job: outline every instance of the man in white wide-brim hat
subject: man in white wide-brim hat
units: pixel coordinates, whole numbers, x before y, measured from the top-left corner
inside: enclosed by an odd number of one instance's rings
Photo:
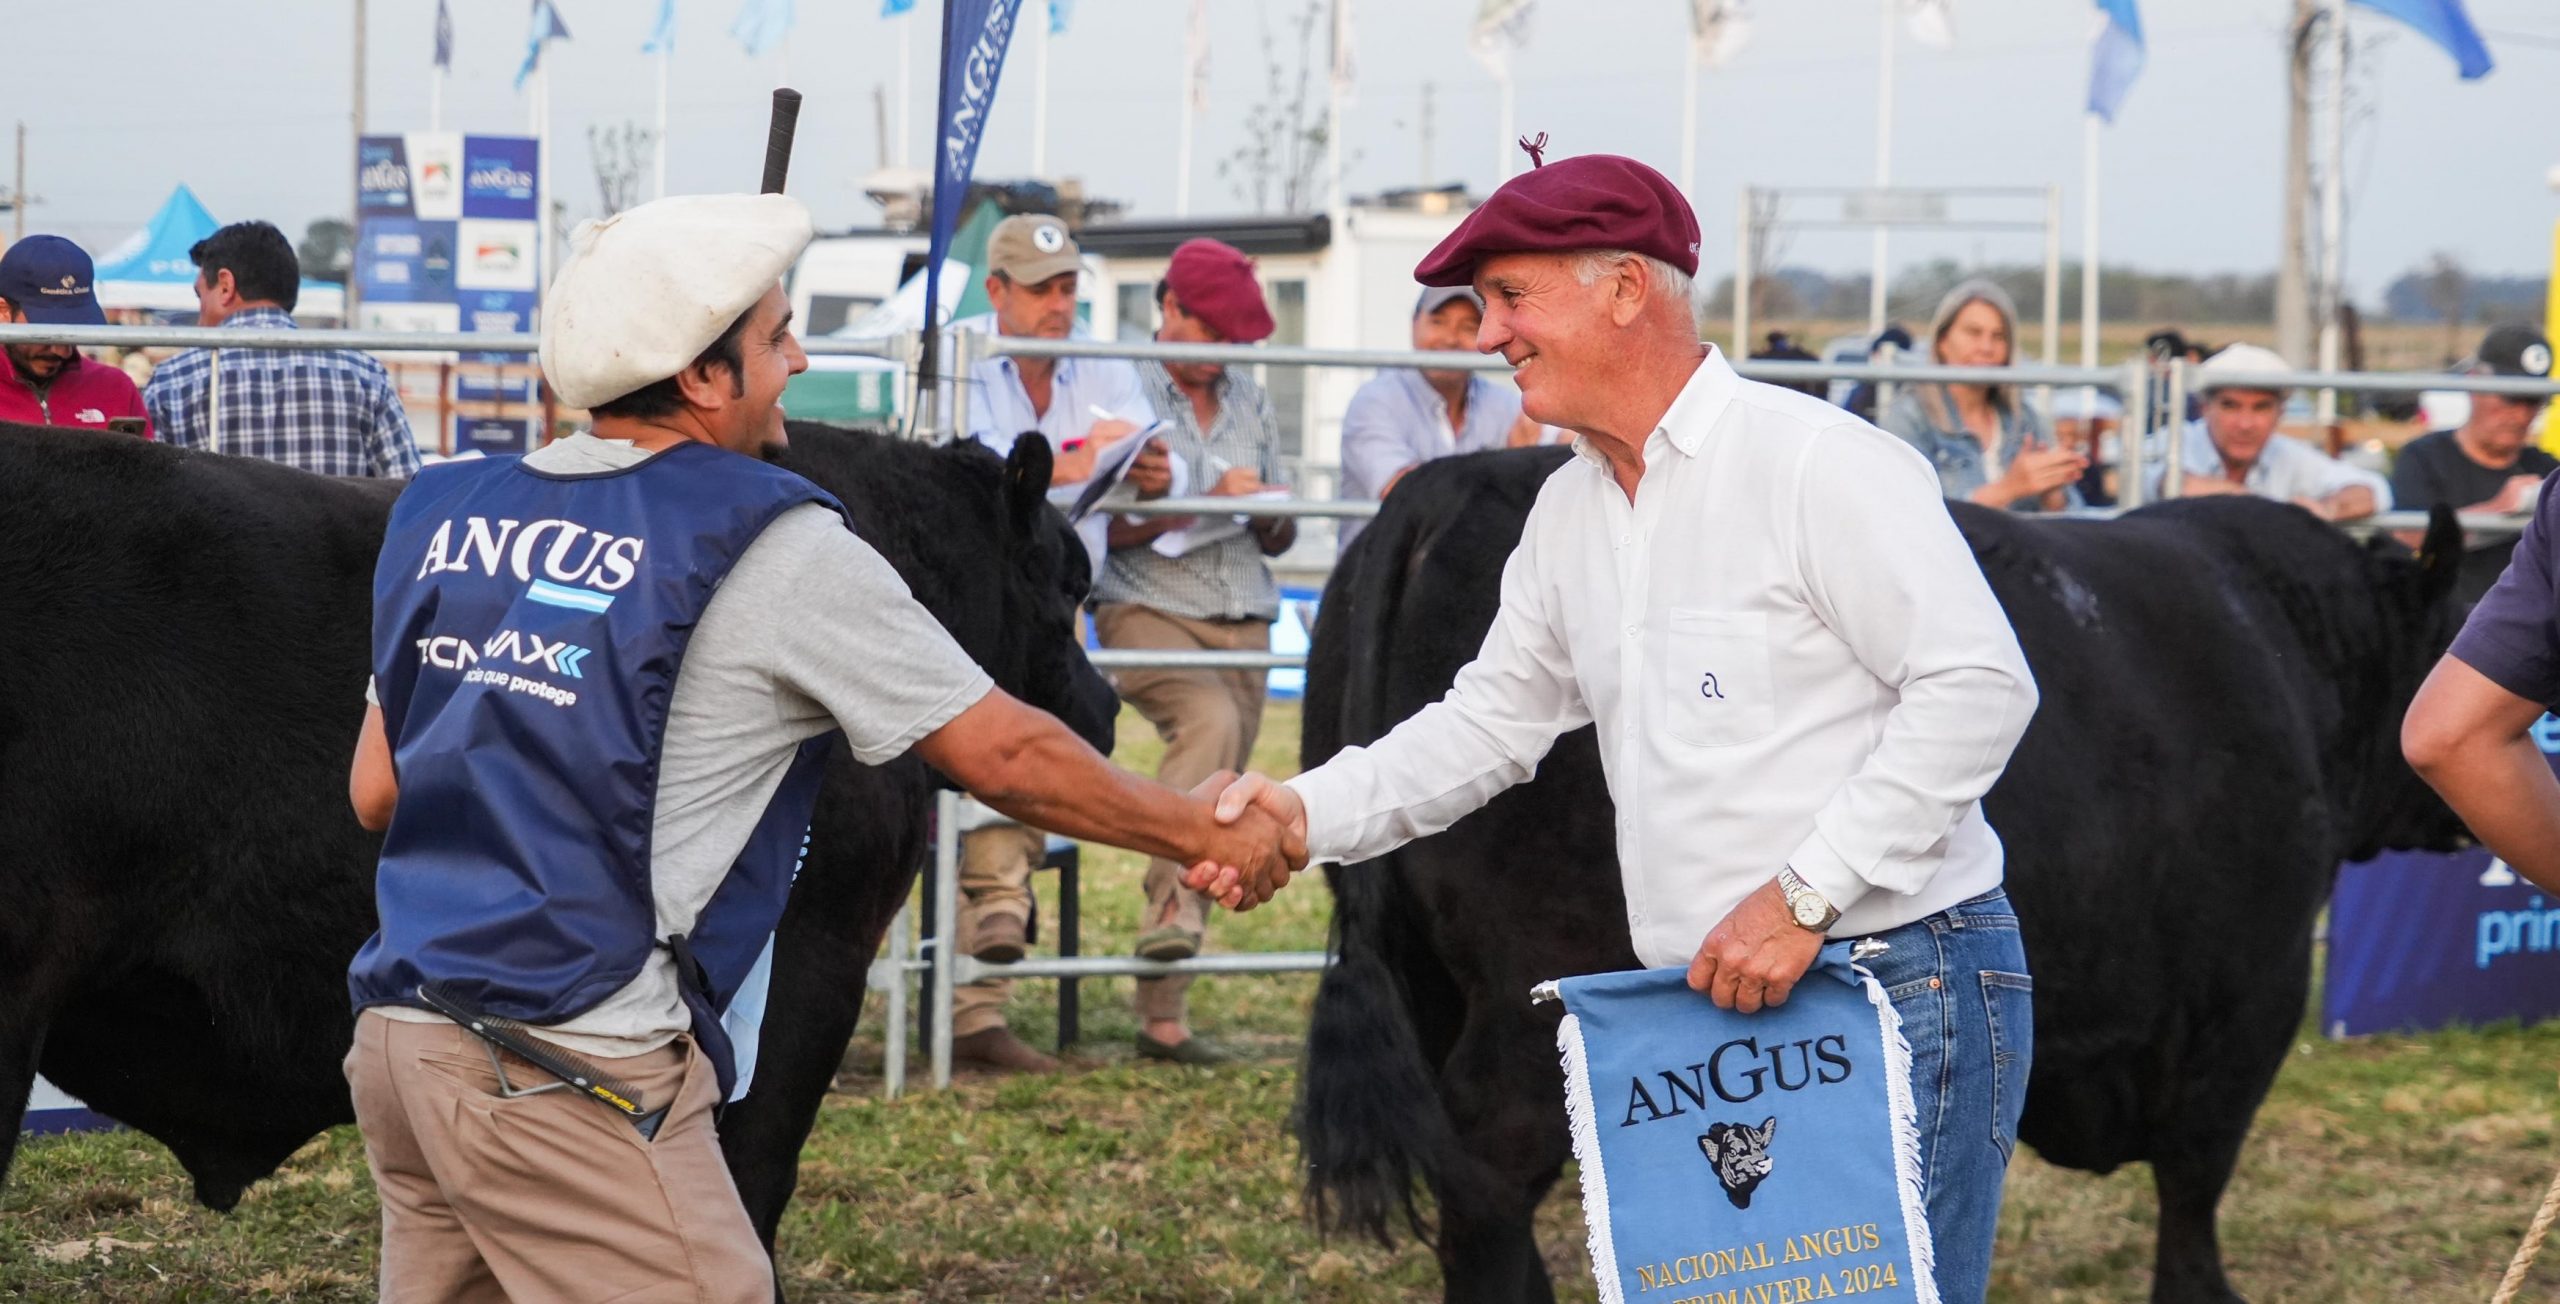
[[[995,688],[817,486],[766,459],[783,446],[782,388],[805,364],[779,280],[812,237],[809,214],[796,200],[767,195],[671,197],[580,228],[549,296],[541,365],[562,400],[591,410],[594,430],[526,454],[430,467],[395,505],[375,577],[374,692],[349,783],[360,820],[387,833],[376,882],[380,929],[350,966],[358,1030],[345,1067],[383,1210],[381,1295],[386,1301],[668,1299],[764,1304],[774,1293],[770,1266],[723,1163],[711,1111],[751,1088],[771,940],[795,874],[833,734],[875,766],[912,750],[1010,816],[1158,855],[1256,865],[1300,854],[1277,830],[1220,827],[1200,802],[1113,768],[1062,723]],[[526,1052],[615,1085],[611,1097],[564,1089],[545,1067],[485,1043],[457,1019],[525,1024]]]

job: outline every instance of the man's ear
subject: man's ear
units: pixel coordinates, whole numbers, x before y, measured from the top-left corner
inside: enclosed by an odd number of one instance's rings
[[[1628,258],[1615,265],[1610,274],[1611,317],[1616,325],[1625,326],[1634,322],[1643,314],[1655,291],[1648,266],[1641,258]]]

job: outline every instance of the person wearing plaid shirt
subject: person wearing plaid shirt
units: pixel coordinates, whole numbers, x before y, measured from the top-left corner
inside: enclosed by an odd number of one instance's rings
[[[382,365],[367,355],[350,350],[190,349],[156,369],[142,396],[153,425],[165,443],[278,462],[320,474],[403,478],[415,475],[421,463],[400,399]],[[268,222],[246,222],[224,227],[191,248],[200,324],[232,329],[290,329],[300,281],[298,260],[284,235]],[[214,404],[214,367],[221,366],[218,412]]]
[[[1280,597],[1265,558],[1284,552],[1296,538],[1289,518],[1249,517],[1239,530],[1230,518],[1114,517],[1108,531],[1109,554],[1093,590],[1095,628],[1102,646],[1115,649],[1267,651]],[[1264,489],[1277,431],[1268,394],[1251,378],[1223,365],[1147,361],[1138,364],[1141,387],[1163,424],[1161,438],[1204,496],[1237,496]],[[1267,684],[1264,670],[1130,669],[1112,676],[1121,697],[1154,725],[1167,745],[1157,778],[1185,790],[1220,771],[1246,770],[1261,721]],[[1226,244],[1203,238],[1176,249],[1156,293],[1163,323],[1155,338],[1166,343],[1253,343],[1270,336],[1274,326],[1250,259]],[[1204,942],[1209,901],[1180,882],[1185,867],[1160,858],[1151,862],[1145,882],[1147,911],[1135,952],[1150,961],[1190,959]],[[1135,996],[1140,1057],[1192,1064],[1220,1063],[1232,1054],[1192,1035],[1186,1025],[1188,974],[1138,979]],[[1167,487],[1140,489],[1140,498],[1164,497]]]

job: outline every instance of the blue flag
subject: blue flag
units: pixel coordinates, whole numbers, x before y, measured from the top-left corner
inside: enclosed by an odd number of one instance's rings
[[[1018,13],[1021,0],[946,0],[943,16],[942,70],[940,74],[930,236],[922,320],[928,324],[938,321],[940,273],[958,221]],[[932,381],[939,330],[925,331],[927,381]]]
[[[1909,1048],[1888,997],[1842,942],[1829,944],[1784,1005],[1747,1016],[1720,1009],[1686,984],[1684,968],[1592,975],[1553,983],[1567,1010],[1558,1032],[1590,1248],[1602,1301],[1679,1298],[1805,1300],[1856,1296],[1862,1304],[1936,1304],[1934,1257],[1924,1209]]]
[[[515,87],[519,90],[536,69],[546,42],[552,39],[570,39],[570,34],[550,0],[533,0],[531,23],[526,54],[515,80]]]
[[[2095,43],[2087,109],[2111,124],[2125,95],[2144,65],[2147,54],[2135,0],[2096,0],[2107,21]]]
[[[1074,0],[1048,0],[1048,31],[1052,36],[1066,33],[1072,14]]]
[[[675,36],[675,0],[660,0],[660,7],[650,36],[643,47],[643,53],[656,54],[671,51]]]
[[[883,0],[882,15],[883,19],[905,15],[915,8],[916,0]]]
[[[2456,60],[2462,79],[2471,80],[2488,74],[2494,63],[2460,0],[2354,0],[2365,7],[2396,18],[2438,45]]]
[[[785,38],[795,18],[794,0],[746,0],[728,32],[740,41],[750,56],[761,56]]]
[[[449,71],[451,64],[453,32],[450,16],[445,0],[438,0],[434,29],[434,66],[439,69]]]

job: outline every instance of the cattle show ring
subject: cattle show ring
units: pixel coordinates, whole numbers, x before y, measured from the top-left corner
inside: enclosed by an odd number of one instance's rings
[[[1390,83],[1426,183],[1354,199],[1357,29],[1402,34],[1414,10],[1268,0],[1269,102],[1212,172],[1256,211],[1191,216],[1209,34],[1241,20],[1146,0],[1183,37],[1179,119],[1114,130],[1176,175],[1167,219],[1048,167],[1052,44],[1138,0],[858,4],[865,60],[817,70],[792,0],[743,0],[755,146],[669,194],[667,140],[748,110],[682,87],[679,5],[508,0],[506,67],[453,73],[492,0],[436,0],[423,131],[368,127],[368,0],[353,0],[353,216],[298,248],[264,221],[218,224],[188,188],[94,260],[30,190],[25,126],[0,249],[0,1303],[2353,1304],[2560,1300],[2560,403],[2542,302],[2483,305],[2439,254],[2442,320],[2365,322],[2342,268],[2351,127],[2390,41],[2351,42],[2348,0],[2292,0],[2287,267],[2233,312],[2122,274],[2145,314],[2171,302],[2226,336],[2102,317],[2098,149],[2144,67],[2138,0],[2070,6],[2081,266],[2062,262],[2064,187],[1895,185],[1896,44],[2028,23],[2021,0],[1882,0],[1872,187],[1763,186],[1703,225],[1700,89],[1748,37],[1830,39],[1795,8],[1833,0],[1689,0],[1677,181],[1634,155],[1551,144],[1515,82],[1533,0],[1476,0],[1483,104]],[[553,76],[581,89],[564,6],[621,24],[655,13],[655,125],[587,129],[602,205],[554,184]],[[824,231],[804,136],[840,129],[842,103],[869,105],[877,227]],[[2355,0],[2470,82],[2492,65],[2463,0]],[[2472,433],[2513,412],[2489,499],[2393,489],[2418,449],[2474,459]],[[2042,264],[1896,278],[1887,235],[1932,249],[2032,232]],[[1549,0],[1609,99],[1646,40],[1625,16]],[[977,180],[1017,45],[1035,76],[1020,182]],[[2200,76],[2220,15],[2153,0],[2162,77]],[[1835,284],[1779,259],[1792,232],[1872,238],[1873,270]],[[1439,184],[1431,133],[1451,113],[1502,160],[1489,185]],[[2471,0],[2497,49],[2556,50],[2517,0]],[[445,129],[445,86],[481,87],[526,134]],[[1410,458],[1357,451],[1395,419],[1422,433]],[[1750,322],[1845,331],[1817,354]]]

